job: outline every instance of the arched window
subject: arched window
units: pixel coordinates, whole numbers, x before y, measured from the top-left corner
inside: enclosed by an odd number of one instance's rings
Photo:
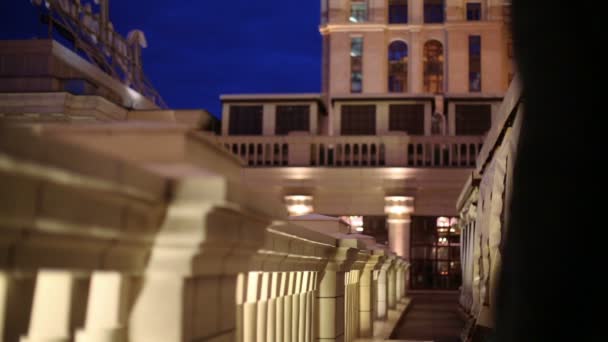
[[[444,64],[443,47],[439,41],[431,40],[424,44],[424,91],[428,93],[443,93],[443,62]]]
[[[389,68],[388,83],[389,92],[407,92],[408,47],[406,43],[402,41],[394,41],[389,45],[388,58]]]

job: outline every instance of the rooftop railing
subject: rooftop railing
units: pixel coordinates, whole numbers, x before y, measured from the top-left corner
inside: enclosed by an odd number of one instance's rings
[[[215,138],[219,144],[240,158],[250,167],[307,166],[330,167],[420,167],[443,168],[474,167],[484,138],[480,136],[414,136],[396,135],[394,136],[339,136],[335,137],[325,136],[223,136]]]

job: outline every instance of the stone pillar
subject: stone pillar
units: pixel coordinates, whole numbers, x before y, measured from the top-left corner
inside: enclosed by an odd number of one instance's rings
[[[396,256],[390,256],[391,264],[387,272],[387,282],[388,286],[387,297],[387,303],[388,309],[396,309],[396,299],[397,301],[396,292],[396,271],[398,267],[398,260]]]
[[[255,342],[257,335],[257,315],[258,311],[257,306],[260,291],[261,279],[261,273],[257,272],[249,272],[247,279],[246,298],[243,307],[244,320],[243,321],[243,341],[248,342]]]
[[[38,273],[36,284],[28,334],[21,338],[21,342],[69,342],[76,326],[84,323],[86,300],[86,294],[88,285],[85,277],[69,271],[59,271],[43,270]]]
[[[376,254],[372,254],[361,271],[361,276],[359,282],[359,337],[373,337],[373,324],[374,320],[373,309],[376,304],[374,301],[373,274],[374,270],[378,269],[384,260],[384,256]]]
[[[89,292],[85,328],[77,332],[76,338],[76,342],[120,342],[127,341],[126,330],[128,296],[128,286],[127,281],[123,275],[117,272],[105,272],[102,271],[93,273]]]
[[[413,94],[419,94],[423,92],[423,43],[420,37],[420,29],[416,28],[412,28],[410,32],[409,49],[409,71],[408,76],[410,84],[409,85],[410,92]]]
[[[310,126],[309,127],[309,133],[312,135],[318,135],[319,133],[319,107],[317,103],[316,102],[311,104],[310,108],[309,119]]]
[[[229,135],[229,131],[230,113],[230,105],[225,103],[223,104],[222,105],[222,120],[221,125],[222,135],[225,136]]]
[[[387,196],[385,199],[385,212],[388,216],[389,234],[389,249],[399,256],[409,261],[410,245],[410,215],[414,209],[414,198],[406,196]]]
[[[281,273],[277,272],[273,272],[270,276],[270,287],[268,303],[267,319],[266,332],[266,341],[271,342],[277,341],[277,324],[279,321],[277,314],[277,300],[279,289],[280,281],[280,277]]]
[[[376,107],[376,135],[385,135],[389,133],[389,103],[378,103]]]
[[[317,337],[319,341],[342,341],[344,336],[345,314],[345,300],[344,296],[345,284],[345,274],[357,257],[358,251],[356,248],[346,247],[338,247],[335,253],[330,259],[321,277],[319,293],[317,295],[318,311]]]
[[[383,263],[379,271],[377,285],[377,318],[380,320],[386,320],[388,316],[388,272],[391,265],[392,261],[388,256]]]
[[[286,282],[287,288],[287,292],[285,297],[283,301],[283,336],[282,340],[287,341],[292,339],[293,321],[292,313],[293,299],[295,291],[295,284],[296,272],[288,272]]]
[[[414,25],[418,24],[422,24],[424,20],[424,6],[423,8],[424,1],[422,0],[408,0],[408,6],[409,16],[408,20],[409,24],[413,24]]]
[[[402,290],[403,278],[402,280],[403,274],[403,264],[404,264],[403,260],[399,259],[397,260],[396,279],[396,297],[397,303],[402,297]]]
[[[265,272],[261,274],[260,295],[257,305],[257,321],[256,341],[267,341],[266,336],[267,336],[268,316],[269,307],[268,302],[270,289],[271,273]]]
[[[263,109],[263,136],[271,136],[275,134],[276,109],[276,105],[272,104],[264,104]]]

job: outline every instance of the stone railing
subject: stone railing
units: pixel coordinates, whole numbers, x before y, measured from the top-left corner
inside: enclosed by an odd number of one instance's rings
[[[515,78],[510,87],[499,110],[494,124],[488,134],[476,163],[476,168],[467,181],[458,199],[457,206],[461,217],[459,224],[462,230],[461,239],[461,259],[463,279],[460,302],[464,309],[470,316],[470,321],[463,335],[463,341],[477,340],[480,336],[474,336],[476,331],[490,330],[494,328],[498,277],[501,267],[503,239],[510,219],[508,210],[511,200],[515,161],[517,156],[517,149],[524,111],[519,80]],[[483,329],[473,329],[478,325]]]
[[[303,166],[336,167],[383,167],[387,166],[444,168],[449,167],[473,167],[480,150],[483,140],[482,136],[407,136],[403,135],[385,136],[334,136],[307,136],[291,135],[289,136],[225,136],[215,137],[217,142],[236,155],[242,158],[248,166],[256,167]]]
[[[34,128],[0,127],[0,322],[0,335],[3,341],[149,342],[162,341],[289,341],[338,340],[351,341],[361,337],[388,338],[404,308],[402,301],[406,294],[407,263],[374,242],[372,238],[360,235],[328,234],[299,226],[288,220],[282,200],[253,198],[240,183],[240,161],[199,135],[187,132],[182,126],[121,123],[106,125],[38,125]]]

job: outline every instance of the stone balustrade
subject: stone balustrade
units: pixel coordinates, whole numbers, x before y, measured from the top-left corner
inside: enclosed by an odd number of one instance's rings
[[[509,214],[515,163],[524,110],[519,79],[515,78],[510,87],[499,110],[496,122],[489,131],[476,164],[476,169],[469,177],[458,199],[457,208],[460,212],[461,246],[462,283],[460,303],[470,316],[469,329],[464,332],[463,341],[475,340],[479,338],[472,335],[476,331],[485,331],[493,329],[495,324],[496,296],[498,285],[498,276],[500,272],[504,239],[509,220]],[[475,325],[479,329],[472,329]]]
[[[376,167],[394,166],[405,167],[473,167],[481,148],[483,137],[479,136],[409,136],[405,135],[383,136],[358,136],[354,137],[344,136],[311,136],[290,135],[286,136],[219,136],[211,138],[244,161],[250,167],[268,167],[289,166]]]
[[[0,334],[6,342],[95,341],[111,342],[222,341],[349,341],[367,337],[388,338],[391,329],[374,329],[375,323],[387,320],[389,311],[398,316],[404,309],[399,303],[406,295],[407,263],[366,236],[354,234],[329,234],[309,229],[289,220],[282,199],[253,198],[239,181],[240,161],[199,135],[190,133],[181,126],[122,123],[105,125],[38,125],[34,127],[0,127]]]

